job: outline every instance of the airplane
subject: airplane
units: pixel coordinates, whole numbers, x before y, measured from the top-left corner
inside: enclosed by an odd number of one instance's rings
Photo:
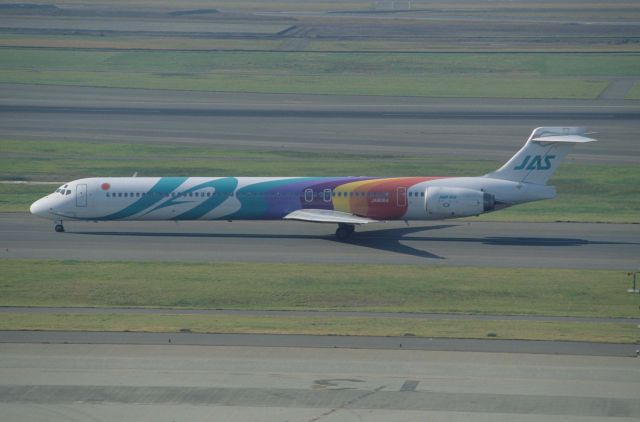
[[[63,220],[103,221],[126,220],[294,220],[309,222],[337,224],[336,236],[340,241],[349,238],[357,226],[385,221],[438,220],[474,216],[528,202],[555,198],[556,189],[545,184],[574,145],[594,141],[582,127],[539,127],[532,132],[525,144],[506,164],[494,171],[478,177],[175,177],[95,177],[76,180],[66,183],[31,205],[31,214],[55,221],[55,232],[64,232]]]

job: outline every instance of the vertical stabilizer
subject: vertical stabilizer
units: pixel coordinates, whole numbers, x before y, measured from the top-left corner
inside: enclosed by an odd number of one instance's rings
[[[586,134],[586,129],[581,127],[542,127],[534,129],[525,145],[504,165],[499,169],[484,176],[487,177],[534,184],[544,185],[553,174],[559,165],[576,143],[592,142],[597,140],[583,136]]]

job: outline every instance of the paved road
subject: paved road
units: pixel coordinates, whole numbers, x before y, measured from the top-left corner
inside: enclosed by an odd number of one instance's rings
[[[272,336],[282,347],[212,346],[105,344],[0,344],[0,399],[3,421],[36,420],[57,421],[80,420],[141,420],[145,421],[196,420],[383,421],[391,420],[470,421],[498,421],[529,422],[533,420],[558,421],[632,421],[640,417],[640,370],[634,357],[573,356],[442,351],[322,348],[318,349],[298,348],[288,340]]]
[[[12,139],[102,141],[134,143],[162,143],[259,150],[290,149],[298,151],[337,151],[380,154],[459,156],[489,159],[501,164],[519,148],[533,128],[540,126],[586,126],[598,132],[599,142],[573,152],[570,159],[582,162],[637,163],[640,158],[640,143],[636,142],[640,125],[640,102],[615,100],[574,101],[566,100],[436,99],[409,97],[381,97],[227,93],[0,84],[0,129],[4,137]]]
[[[352,263],[407,264],[548,268],[576,268],[633,270],[638,268],[640,253],[640,225],[549,223],[513,223],[459,222],[411,225],[395,222],[360,229],[352,240],[343,243],[334,240],[334,226],[294,222],[187,222],[176,224],[172,222],[65,222],[66,233],[54,233],[51,222],[25,213],[2,213],[0,217],[0,257],[14,258],[115,260],[204,261]]]

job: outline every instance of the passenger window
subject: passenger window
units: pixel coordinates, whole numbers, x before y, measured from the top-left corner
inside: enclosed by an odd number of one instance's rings
[[[122,197],[123,194],[122,193],[118,193],[118,197]]]
[[[106,196],[106,197],[110,197],[110,195],[107,191]]]
[[[424,197],[425,195],[425,193],[423,192],[421,192],[421,197]]]
[[[128,197],[128,193],[125,192],[124,195],[124,197]]]

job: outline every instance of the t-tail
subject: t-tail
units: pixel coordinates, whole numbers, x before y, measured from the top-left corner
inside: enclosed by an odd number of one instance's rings
[[[539,127],[534,130],[524,146],[504,165],[499,169],[484,176],[490,178],[507,180],[517,182],[542,185],[546,183],[569,152],[576,143],[583,143],[592,142],[597,140],[584,136],[587,129],[580,127]]]

